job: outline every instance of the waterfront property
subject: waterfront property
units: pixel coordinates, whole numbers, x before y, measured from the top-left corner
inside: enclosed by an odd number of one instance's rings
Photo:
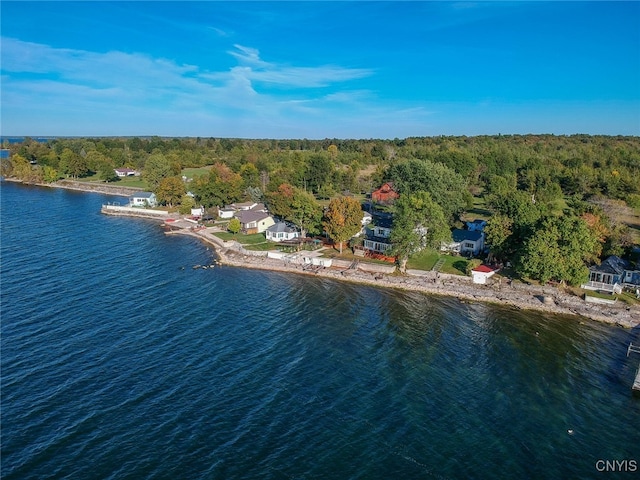
[[[240,222],[242,231],[247,234],[261,233],[266,231],[270,227],[276,223],[273,218],[267,211],[247,210],[241,210],[236,212],[235,216]]]
[[[392,248],[390,239],[392,228],[392,217],[389,215],[384,215],[376,213],[373,217],[373,225],[366,225],[366,237],[363,242],[363,246],[365,250],[376,253],[383,253]]]
[[[590,273],[589,280],[586,284],[581,285],[582,289],[593,290],[598,290],[616,293],[621,293],[624,288],[636,288],[640,287],[640,270],[633,268],[631,263],[619,257],[612,255],[606,259],[599,265],[595,265],[589,268]]]
[[[139,172],[133,169],[127,168],[118,168],[113,170],[118,177],[122,178],[134,176],[139,176],[140,174]]]
[[[130,206],[135,207],[153,207],[157,206],[157,200],[156,195],[152,192],[137,192],[129,197],[129,202]]]
[[[273,225],[267,228],[265,235],[267,240],[274,241],[286,241],[294,239],[299,237],[300,233],[293,227],[288,225],[284,222],[278,222]]]
[[[457,253],[463,255],[478,256],[484,249],[484,235],[483,231],[456,229],[452,231],[452,242],[442,242],[441,246],[441,250]]]

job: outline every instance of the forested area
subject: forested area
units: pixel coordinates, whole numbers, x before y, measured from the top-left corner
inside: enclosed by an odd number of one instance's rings
[[[387,140],[258,140],[203,138],[59,138],[43,142],[30,139],[2,145],[11,151],[10,160],[3,160],[1,173],[28,182],[53,182],[60,178],[83,178],[94,181],[118,182],[113,168],[127,167],[140,171],[146,184],[164,204],[189,207],[195,201],[185,193],[192,192],[197,203],[209,208],[247,199],[266,201],[273,213],[288,219],[309,233],[332,231],[339,243],[350,228],[327,223],[321,204],[346,194],[365,195],[385,181],[394,181],[402,200],[397,206],[394,231],[397,255],[405,259],[424,246],[436,246],[450,228],[461,225],[461,219],[475,215],[488,216],[487,239],[494,257],[513,263],[519,274],[545,282],[552,280],[578,283],[584,279],[587,264],[612,254],[629,256],[640,225],[630,225],[631,212],[640,208],[640,137],[514,135],[466,137],[427,137]],[[181,179],[184,168],[208,167],[206,173],[186,183]],[[340,209],[350,206],[334,203],[329,211],[333,219],[341,217]]]

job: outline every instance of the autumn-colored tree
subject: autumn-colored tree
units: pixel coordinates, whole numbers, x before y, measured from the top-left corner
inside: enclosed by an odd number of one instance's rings
[[[235,202],[242,198],[243,192],[243,180],[240,175],[232,171],[226,164],[220,163],[216,163],[207,176],[200,177],[194,180],[193,185],[193,191],[197,196],[199,201],[206,207],[218,206],[219,207]]]
[[[360,202],[352,197],[340,197],[331,200],[325,213],[325,220],[323,223],[325,230],[330,237],[339,244],[339,250],[342,254],[343,243],[359,232],[362,226],[362,221],[363,215]]]
[[[184,183],[181,178],[175,177],[168,177],[161,180],[155,192],[159,203],[168,205],[170,207],[179,203],[182,197],[186,192]]]

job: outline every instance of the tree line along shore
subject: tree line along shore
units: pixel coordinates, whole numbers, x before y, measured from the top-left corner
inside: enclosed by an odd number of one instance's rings
[[[252,140],[209,138],[64,138],[39,141],[28,139],[3,145],[9,156],[1,160],[2,175],[31,183],[60,183],[77,180],[105,188],[137,188],[153,191],[163,206],[187,213],[192,206],[201,205],[214,216],[218,207],[247,200],[264,202],[272,213],[310,235],[329,234],[341,248],[356,225],[343,225],[351,204],[340,199],[349,198],[371,205],[370,193],[386,181],[392,183],[399,194],[398,202],[373,207],[393,217],[392,250],[403,270],[419,264],[423,249],[433,249],[449,239],[452,231],[475,217],[486,221],[486,243],[491,247],[488,261],[511,265],[511,275],[527,283],[579,285],[588,278],[588,266],[615,255],[637,263],[640,240],[640,141],[639,137],[611,136],[500,135],[472,137],[417,137],[389,140]],[[116,170],[124,168],[133,175],[123,178],[117,177]]]
[[[492,282],[486,285],[473,285],[468,277],[431,272],[410,272],[403,275],[397,275],[364,268],[353,269],[344,264],[337,264],[332,268],[305,269],[303,265],[268,258],[264,255],[247,255],[238,243],[226,242],[214,234],[221,229],[215,227],[192,229],[188,228],[173,230],[167,233],[187,235],[200,239],[214,248],[221,264],[230,266],[309,275],[382,288],[390,288],[458,298],[462,301],[467,301],[497,304],[523,310],[530,310],[556,314],[577,316],[626,328],[634,328],[640,326],[640,305],[629,305],[622,303],[611,305],[586,304],[582,299],[553,286],[530,285],[520,282]],[[74,181],[62,181],[40,186],[119,196],[126,196],[137,189],[129,190],[113,185],[95,185]],[[157,220],[157,215],[149,217]],[[127,212],[118,214],[128,216]],[[171,215],[176,219],[180,215]],[[11,181],[18,181],[15,179],[5,179]]]

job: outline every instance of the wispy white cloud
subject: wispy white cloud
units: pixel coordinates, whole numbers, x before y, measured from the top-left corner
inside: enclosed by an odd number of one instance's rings
[[[239,136],[260,137],[268,136],[281,137],[303,136],[309,138],[339,135],[341,126],[364,124],[368,118],[377,118],[386,124],[393,119],[409,123],[411,114],[398,117],[391,108],[374,107],[369,103],[376,99],[374,92],[356,88],[355,81],[373,75],[374,70],[342,67],[336,65],[294,66],[263,60],[256,48],[237,45],[229,53],[238,63],[225,71],[207,71],[198,66],[178,63],[172,60],[119,51],[98,52],[60,48],[8,38],[2,38],[2,76],[3,131],[7,134],[72,134],[77,135],[138,134]],[[327,118],[332,118],[331,127],[327,128]]]

